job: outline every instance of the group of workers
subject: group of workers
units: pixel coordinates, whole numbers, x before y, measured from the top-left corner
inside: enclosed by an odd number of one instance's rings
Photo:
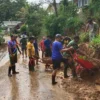
[[[68,66],[70,66],[72,70],[73,77],[76,77],[77,76],[75,70],[74,63],[72,60],[70,64],[69,62],[71,61],[67,62],[69,61],[67,60],[71,58],[71,53],[75,52],[73,51],[77,49],[78,49],[78,45],[77,44],[79,40],[79,37],[77,36],[75,36],[73,41],[71,41],[71,39],[67,37],[66,36],[63,40],[62,37],[60,34],[56,34],[54,43],[50,38],[50,36],[47,36],[47,38],[43,37],[43,39],[40,43],[39,45],[40,45],[38,48],[37,38],[36,40],[36,38],[32,36],[33,37],[29,37],[28,42],[24,35],[22,39],[21,37],[20,44],[17,41],[17,40],[16,36],[12,35],[11,34],[11,39],[12,40],[8,41],[8,49],[10,61],[10,65],[8,69],[8,76],[11,77],[13,73],[14,74],[17,74],[20,73],[16,71],[17,55],[17,48],[21,55],[21,52],[19,48],[19,44],[21,47],[22,52],[22,56],[23,58],[28,56],[29,60],[28,67],[29,65],[29,71],[34,71],[35,64],[35,60],[36,60],[36,64],[38,64],[39,54],[39,49],[40,46],[40,48],[42,52],[42,57],[51,57],[52,59],[53,65],[52,82],[53,85],[56,84],[56,83],[55,79],[57,70],[60,68],[60,63],[63,62],[64,64],[64,77],[66,78],[68,77],[67,72]],[[69,52],[70,50],[71,52],[70,54]]]
[[[69,37],[65,36],[66,37],[61,36],[61,34],[56,34],[55,37],[55,41],[51,40],[50,36],[44,37],[43,38],[40,42],[39,45],[37,41],[37,40],[38,39],[33,36],[28,38],[28,42],[25,36],[23,34],[23,36],[20,41],[20,44],[22,52],[22,56],[23,58],[28,55],[29,61],[28,65],[29,67],[29,71],[34,71],[35,61],[36,59],[36,64],[38,64],[39,54],[39,49],[41,49],[42,53],[42,58],[47,57],[51,57],[52,59],[53,66],[52,79],[52,85],[54,85],[58,82],[55,81],[57,71],[60,67],[62,61],[64,64],[64,78],[65,78],[69,77],[67,73],[67,69],[70,67],[71,69],[73,78],[77,78],[76,70],[75,65],[73,58],[73,54],[78,51],[78,53],[82,53],[78,48],[79,36],[74,36],[73,40],[72,41]],[[21,54],[16,37],[13,35],[11,35],[11,39],[12,40],[8,41],[8,49],[10,61],[10,65],[8,69],[8,76],[11,77],[12,75],[13,74],[17,74],[20,73],[16,71],[17,55],[17,48],[20,53]],[[91,33],[89,37],[90,37],[90,41],[94,36],[95,29],[95,24],[91,21],[93,20],[89,20],[89,24],[88,22],[86,32],[89,27]],[[47,63],[46,66],[48,65]],[[12,73],[11,75],[11,71]]]

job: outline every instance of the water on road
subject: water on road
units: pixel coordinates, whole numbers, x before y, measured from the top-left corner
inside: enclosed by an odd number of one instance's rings
[[[19,57],[18,63],[16,64],[17,68],[17,71],[21,72],[19,74],[14,76],[10,78],[7,76],[7,72],[9,64],[9,62],[8,62],[4,65],[0,67],[0,100],[75,100],[71,97],[72,95],[64,91],[62,87],[61,88],[60,79],[58,79],[59,83],[55,86],[52,86],[51,81],[51,72],[45,72],[45,70],[44,65],[40,63],[38,67],[35,67],[35,72],[33,72],[29,73],[28,68],[28,59],[22,59],[22,57]],[[6,61],[9,58],[5,58]]]

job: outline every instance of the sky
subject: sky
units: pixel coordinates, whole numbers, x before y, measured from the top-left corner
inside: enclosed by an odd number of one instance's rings
[[[49,1],[47,0],[26,0],[29,2],[38,3],[40,1]],[[56,0],[58,2],[61,0]],[[53,0],[51,0],[51,1],[52,1]]]
[[[30,3],[38,3],[42,1],[42,2],[49,1],[53,1],[51,0],[26,0]],[[48,6],[48,4],[46,2],[44,5],[43,3],[43,8],[47,8]],[[60,0],[56,0],[57,4]]]

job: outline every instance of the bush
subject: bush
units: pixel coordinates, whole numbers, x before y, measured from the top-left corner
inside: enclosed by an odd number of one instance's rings
[[[80,36],[80,42],[89,42],[89,33],[81,33]]]
[[[25,24],[21,26],[20,31],[21,33],[22,31],[22,33],[27,31],[27,26]]]
[[[69,30],[69,33],[75,34],[76,33],[79,31],[83,24],[82,20],[81,20],[76,16],[77,17],[72,17],[67,20],[66,24],[66,28],[70,29]]]
[[[100,48],[100,35],[98,36],[91,41],[90,45],[91,45],[95,48]]]
[[[100,59],[100,35],[98,36],[91,41],[90,45],[94,50],[94,57],[98,59]]]
[[[57,18],[55,15],[52,15],[48,16],[48,17],[45,22],[45,26],[47,30],[47,33],[52,36],[55,36],[55,34],[60,33],[62,33],[60,34],[64,33],[64,28],[66,24],[66,17],[61,15],[60,14]]]

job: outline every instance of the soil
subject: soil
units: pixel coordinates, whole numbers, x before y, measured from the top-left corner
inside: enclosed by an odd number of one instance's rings
[[[74,95],[74,99],[72,100],[100,100],[100,71],[98,71],[98,73],[93,74],[95,75],[89,75],[88,72],[86,77],[85,75],[85,77],[81,79],[81,78],[77,80],[75,80],[68,78],[70,79],[65,79],[62,81],[62,85],[65,90],[69,93],[75,94]]]

